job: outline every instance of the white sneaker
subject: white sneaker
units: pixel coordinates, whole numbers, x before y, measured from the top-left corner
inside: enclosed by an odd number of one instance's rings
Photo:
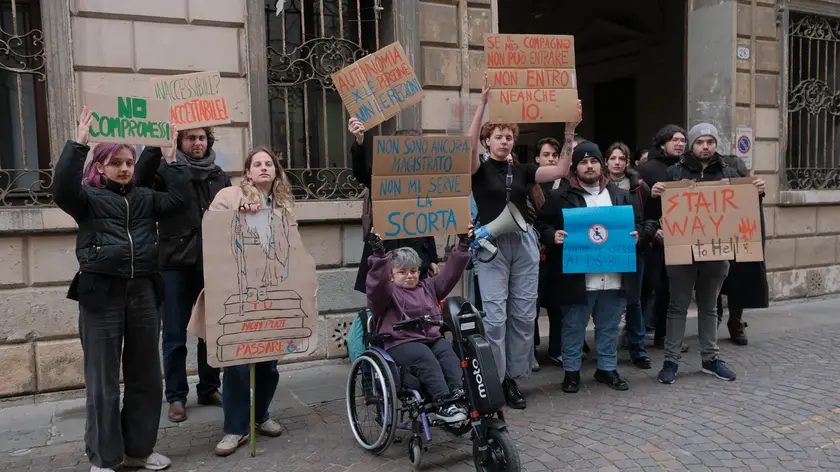
[[[447,423],[457,423],[466,420],[467,416],[463,410],[454,405],[450,405],[448,406],[439,408],[436,413],[436,417],[441,420]]]
[[[217,445],[215,448],[215,454],[219,456],[225,457],[234,453],[239,447],[247,442],[249,438],[249,435],[244,435],[227,434],[223,438]]]
[[[102,468],[95,466],[91,466],[90,472],[115,472],[115,470],[110,468]]]
[[[257,426],[259,433],[269,437],[277,437],[282,435],[283,430],[281,425],[271,418],[262,423]]]
[[[157,471],[167,469],[171,464],[171,460],[159,453],[154,452],[144,459],[140,459],[128,457],[124,459],[122,466],[126,468],[144,468],[142,469]]]

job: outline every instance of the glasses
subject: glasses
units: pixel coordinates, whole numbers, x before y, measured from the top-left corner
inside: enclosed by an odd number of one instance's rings
[[[671,142],[675,143],[679,143],[686,144],[687,142],[688,141],[684,138],[681,138],[675,137],[671,139]]]

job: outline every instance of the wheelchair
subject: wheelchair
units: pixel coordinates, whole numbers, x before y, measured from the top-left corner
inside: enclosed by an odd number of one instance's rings
[[[394,326],[394,330],[440,325],[442,333],[447,330],[451,333],[453,350],[461,361],[466,396],[435,402],[424,396],[418,379],[398,366],[383,348],[383,337],[374,332],[372,318],[367,311],[365,341],[366,349],[352,364],[346,391],[346,409],[352,433],[360,446],[374,454],[381,454],[393,444],[403,442],[395,436],[397,430],[409,431],[411,435],[408,441],[408,457],[414,468],[419,467],[422,452],[428,450],[426,444],[432,440],[430,427],[440,427],[457,437],[471,432],[474,462],[477,471],[520,472],[520,457],[507,429],[502,408],[505,403],[501,382],[497,375],[492,349],[484,335],[483,314],[462,297],[451,297],[442,302],[443,321],[427,317],[401,321]],[[431,419],[427,414],[452,404],[465,407],[468,413],[467,419],[459,423],[449,424],[437,419]],[[370,424],[366,427],[363,422],[368,420]]]

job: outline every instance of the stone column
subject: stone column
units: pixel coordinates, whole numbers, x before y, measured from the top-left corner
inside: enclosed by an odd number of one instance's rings
[[[730,153],[732,149],[732,141],[735,130],[733,124],[733,113],[735,97],[736,57],[736,44],[735,37],[737,4],[735,0],[689,0],[688,5],[687,38],[687,107],[688,113],[686,127],[690,128],[695,124],[702,122],[709,122],[718,128],[721,138],[718,149],[723,153]]]

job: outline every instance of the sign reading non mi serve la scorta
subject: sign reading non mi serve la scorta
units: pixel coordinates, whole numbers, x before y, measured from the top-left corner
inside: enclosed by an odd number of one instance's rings
[[[191,74],[156,77],[151,80],[156,98],[168,101],[170,105],[171,123],[182,130],[226,124],[231,122],[225,97],[222,91],[220,72],[200,72]]]
[[[91,142],[100,143],[119,143],[154,146],[168,146],[170,141],[169,105],[166,101],[146,98],[112,95],[84,93],[84,103],[92,113],[90,128]]]
[[[374,138],[372,167],[373,175],[370,191],[373,204],[373,229],[384,239],[397,239],[430,236],[441,236],[466,233],[470,220],[471,164],[472,153],[471,138],[467,136],[446,137],[438,136],[379,136]]]

